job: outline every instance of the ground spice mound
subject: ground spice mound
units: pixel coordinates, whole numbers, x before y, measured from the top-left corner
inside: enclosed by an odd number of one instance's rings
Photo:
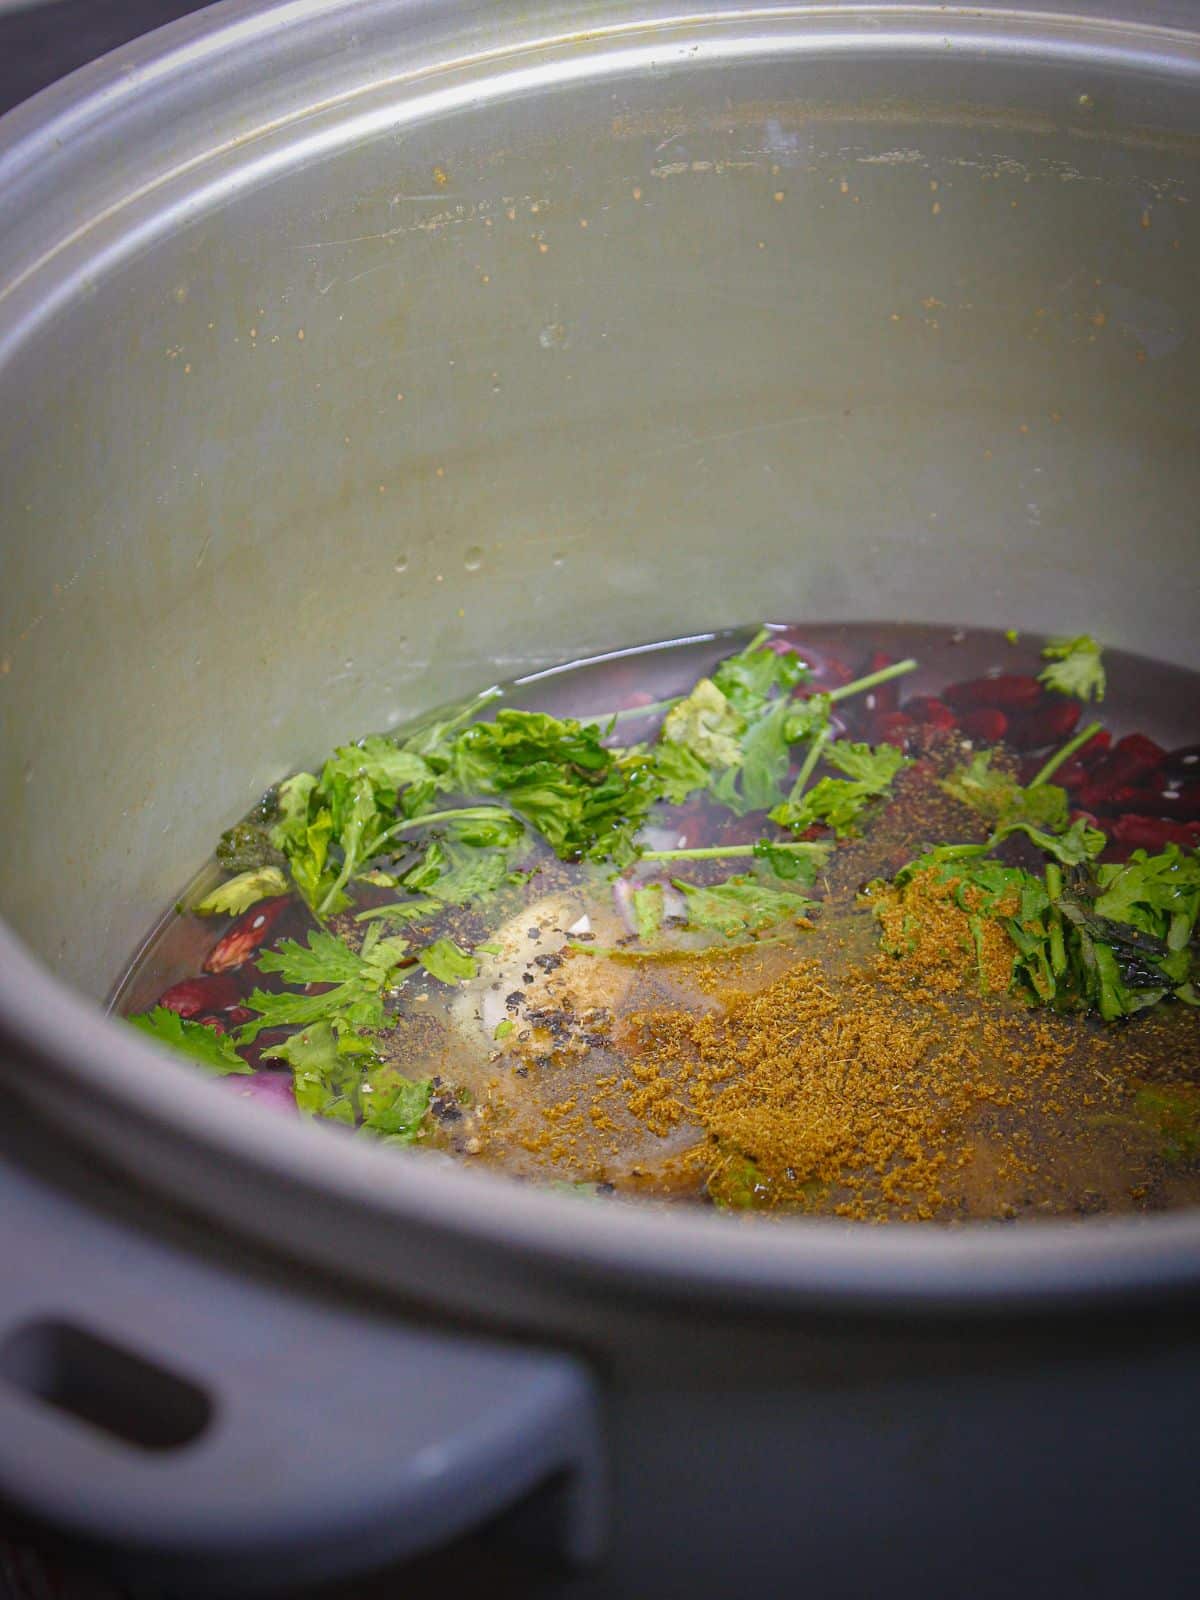
[[[979,1213],[1010,1214],[1004,1194],[1021,1195],[1040,1155],[1020,1126],[1027,1106],[1045,1120],[1069,1090],[1078,1102],[1072,1049],[1079,1032],[1057,1018],[1036,1019],[1002,1008],[949,1002],[939,990],[888,982],[885,963],[870,963],[832,979],[818,961],[802,961],[758,994],[730,996],[724,1011],[700,1016],[664,1011],[631,1018],[640,1104],[648,1110],[683,1100],[707,1136],[690,1158],[705,1169],[710,1193],[725,1204],[821,1211],[862,1220],[917,1220]],[[1086,1074],[1103,1100],[1093,1067]]]
[[[961,889],[962,880],[956,876],[943,877],[938,868],[929,867],[915,873],[902,889],[887,884],[876,887],[872,896],[884,950],[900,959],[911,971],[919,972],[926,986],[950,993],[973,989],[995,994],[1005,993],[1011,984],[1017,948],[997,918],[1017,915],[1020,900],[1014,891],[1009,905],[1000,900],[989,916],[972,918],[969,911],[979,909],[984,897],[977,888]],[[967,909],[958,903],[961,894]]]

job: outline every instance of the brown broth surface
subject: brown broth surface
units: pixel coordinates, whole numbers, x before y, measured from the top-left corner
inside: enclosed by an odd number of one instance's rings
[[[613,901],[612,869],[566,865],[538,845],[527,884],[507,888],[484,908],[452,908],[413,932],[499,946],[470,981],[452,988],[421,975],[404,984],[395,1020],[378,1039],[379,1052],[409,1076],[435,1079],[433,1107],[420,1146],[396,1159],[456,1159],[495,1167],[520,1180],[578,1187],[581,1193],[719,1205],[723,1210],[902,1221],[1014,1220],[1158,1210],[1200,1203],[1200,1009],[1165,1003],[1120,1025],[1032,1010],[1005,994],[985,991],[952,923],[906,960],[881,954],[874,908],[861,891],[943,838],[982,839],[984,825],[937,786],[938,775],[971,751],[958,730],[928,740],[918,766],[903,773],[861,837],[834,850],[811,918],[730,947],[717,935],[686,935],[667,949],[638,953]],[[738,633],[585,666],[517,686],[507,703],[581,717],[622,703],[633,691],[654,700],[685,691],[713,662],[746,642]],[[994,633],[862,624],[796,629],[797,639],[859,665],[876,650],[921,661],[905,697],[989,670],[1030,671],[1038,650]],[[1200,722],[1198,679],[1178,669],[1110,652],[1105,722],[1117,735],[1136,729],[1174,747],[1195,740]],[[114,1002],[124,1013],[147,1008],[166,985],[194,973],[224,924],[180,914],[163,922],[123,981]],[[689,845],[755,838],[761,824],[699,801],[655,820]],[[731,871],[729,862],[687,863],[687,881],[717,883]],[[330,925],[353,941],[363,933],[349,912]],[[232,1095],[248,1092],[235,1077],[224,1081]],[[364,889],[354,910],[376,903]]]

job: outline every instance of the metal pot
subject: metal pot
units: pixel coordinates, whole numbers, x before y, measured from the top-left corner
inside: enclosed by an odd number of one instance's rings
[[[1166,7],[1132,18],[1080,4],[1066,16],[978,7],[722,5],[680,17],[655,0],[504,8],[414,0],[231,0],[110,57],[8,116],[0,132],[0,468],[4,529],[0,616],[3,815],[0,1066],[17,1112],[6,1144],[8,1322],[0,1327],[0,1487],[9,1505],[140,1571],[227,1594],[418,1550],[552,1482],[537,1525],[566,1555],[605,1563],[563,1593],[699,1592],[801,1576],[827,1596],[920,1581],[935,1592],[1126,1594],[1147,1578],[1180,1593],[1192,1560],[1187,1458],[1200,1403],[1193,1310],[1200,1275],[1200,1218],[923,1232],[758,1226],[573,1203],[465,1171],[436,1171],[240,1106],[102,1018],[101,1002],[136,941],[224,827],[269,783],[339,740],[495,679],[615,646],[769,616],[902,619],[1080,630],[1196,668],[1197,185],[1200,37]],[[313,1353],[337,1362],[338,1386],[319,1395]]]

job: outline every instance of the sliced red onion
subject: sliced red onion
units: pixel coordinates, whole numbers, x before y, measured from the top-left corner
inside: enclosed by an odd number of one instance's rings
[[[264,1069],[249,1075],[230,1075],[216,1080],[224,1087],[227,1093],[279,1109],[294,1112],[295,1104],[293,1081],[290,1073]]]

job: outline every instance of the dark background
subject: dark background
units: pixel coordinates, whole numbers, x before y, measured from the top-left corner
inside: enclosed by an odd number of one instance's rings
[[[17,0],[0,0],[0,114],[60,77],[132,38],[200,8],[210,0]]]

